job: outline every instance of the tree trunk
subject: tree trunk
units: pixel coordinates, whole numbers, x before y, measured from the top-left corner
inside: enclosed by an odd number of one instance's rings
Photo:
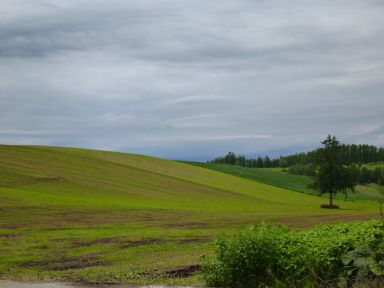
[[[330,195],[330,199],[329,197],[330,201],[329,203],[331,208],[333,205],[333,194],[331,191]]]

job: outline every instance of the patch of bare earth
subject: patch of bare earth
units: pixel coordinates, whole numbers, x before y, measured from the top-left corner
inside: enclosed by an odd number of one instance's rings
[[[310,227],[322,223],[330,223],[350,221],[360,220],[361,221],[374,219],[378,219],[378,215],[373,214],[371,215],[319,215],[303,217],[288,217],[280,219],[276,219],[272,222],[275,222],[283,224],[294,227],[303,228]]]
[[[191,276],[195,273],[199,271],[200,271],[202,266],[199,264],[195,264],[191,265],[187,265],[174,267],[164,270],[158,270],[153,274],[160,276],[164,276],[172,278],[183,278]]]
[[[100,260],[96,255],[84,255],[76,257],[70,257],[51,260],[37,261],[33,261],[21,263],[16,266],[21,267],[41,267],[49,270],[58,271],[73,269],[79,269],[98,266],[104,266],[107,264]]]
[[[103,288],[101,287],[114,288],[171,288],[170,286],[154,285],[137,286],[125,285],[96,285],[98,286],[92,285],[93,286],[87,285],[82,285],[77,283],[75,284],[67,283],[47,282],[25,281],[22,282],[18,281],[4,281],[0,280],[0,288],[93,288],[98,287]],[[171,286],[174,288],[193,288],[189,287]]]
[[[174,223],[189,218],[190,213],[172,213],[162,210],[156,210],[149,214],[145,210],[125,209],[113,211],[110,209],[86,209],[64,208],[40,206],[17,206],[16,203],[13,207],[0,207],[0,228],[9,228],[40,227],[56,229],[76,225],[74,226],[96,227],[101,225],[116,224],[139,223],[145,225],[152,225],[161,226],[165,223]],[[178,225],[174,225],[170,224],[170,227],[181,227],[185,226],[184,224]],[[203,222],[200,226],[205,224]]]
[[[173,243],[182,244],[203,243],[208,242],[213,239],[209,237],[202,237],[180,238],[145,238],[137,240],[128,240],[121,237],[114,237],[112,238],[103,238],[86,241],[78,240],[80,239],[75,239],[71,244],[71,248],[88,247],[94,245],[102,245],[115,244],[120,245],[121,248],[125,248],[141,246],[145,245],[158,244],[164,244]],[[61,239],[58,239],[59,242]]]
[[[169,223],[163,224],[163,226],[168,227],[173,227],[190,228],[204,228],[212,226],[208,223],[204,222],[177,222],[175,223]]]

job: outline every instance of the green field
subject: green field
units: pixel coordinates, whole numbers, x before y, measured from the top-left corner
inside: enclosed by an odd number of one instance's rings
[[[309,177],[300,175],[296,175],[286,172],[284,172],[282,168],[252,168],[233,165],[225,164],[208,163],[200,162],[185,162],[196,166],[205,168],[248,179],[278,187],[284,188],[313,195],[316,193],[311,189],[307,187],[312,181]]]
[[[281,168],[252,168],[226,164],[207,163],[199,162],[185,162],[196,166],[205,168],[244,178],[252,180],[266,184],[301,192],[312,195],[317,195],[315,191],[308,187],[312,181],[310,177],[301,175],[297,175],[286,172]],[[366,185],[357,185],[354,192],[351,191],[347,193],[347,200],[377,200],[377,198],[384,198],[384,187],[376,184],[370,184]],[[345,194],[339,194],[335,196],[338,199],[345,200]],[[374,167],[383,164],[377,163],[376,165],[372,163],[370,166]],[[327,195],[323,195],[322,197],[327,197]]]
[[[362,165],[370,169],[380,168],[384,169],[384,162],[374,162],[372,163],[364,164]]]
[[[340,210],[326,210],[318,208],[325,199],[215,171],[178,162],[131,154],[71,148],[1,145],[0,153],[0,279],[17,279],[75,281],[90,283],[139,283],[186,284],[201,283],[198,276],[189,276],[201,262],[201,256],[212,254],[213,240],[219,234],[231,234],[241,226],[265,220],[286,224],[297,227],[306,227],[320,222],[375,218],[378,214],[377,203],[372,201],[339,201]]]

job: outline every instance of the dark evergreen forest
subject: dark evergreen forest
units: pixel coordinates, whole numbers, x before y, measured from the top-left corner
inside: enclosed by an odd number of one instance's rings
[[[236,165],[240,166],[258,168],[273,168],[277,167],[284,168],[285,171],[295,174],[311,176],[314,174],[315,169],[314,164],[317,153],[317,149],[311,151],[293,154],[273,159],[267,156],[254,158],[247,158],[243,155],[238,155],[233,152],[229,152],[226,156],[219,157],[207,162],[214,163]],[[384,148],[379,148],[373,145],[361,144],[342,144],[341,149],[344,163],[348,166],[358,182],[361,183],[376,183],[384,185],[384,171],[383,167],[378,166],[371,169],[362,164],[380,162],[384,162]]]

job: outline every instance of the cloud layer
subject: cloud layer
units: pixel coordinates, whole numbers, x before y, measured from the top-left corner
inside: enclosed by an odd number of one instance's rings
[[[354,143],[366,142],[380,146],[384,145],[384,17],[383,1],[356,0],[340,1],[315,1],[296,0],[288,1],[214,0],[210,1],[188,0],[133,0],[129,1],[71,0],[2,0],[0,4],[0,90],[0,143],[63,145],[117,150],[148,154],[176,159],[194,159],[203,160],[225,153],[229,150],[249,154],[269,153],[273,155],[314,147],[329,133],[336,134],[343,142]]]

